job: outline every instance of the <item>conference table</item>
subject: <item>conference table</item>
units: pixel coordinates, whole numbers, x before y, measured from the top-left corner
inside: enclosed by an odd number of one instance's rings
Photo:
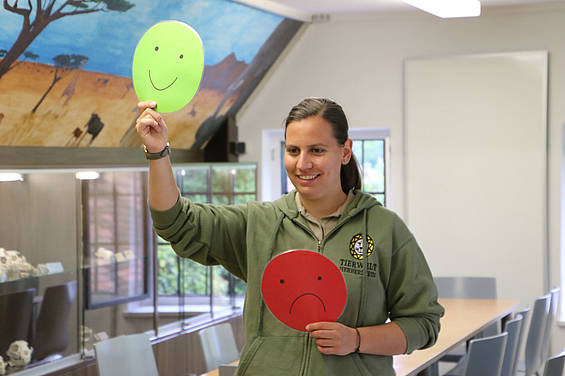
[[[445,309],[445,314],[441,321],[441,330],[435,345],[427,349],[415,351],[408,355],[398,355],[393,357],[394,368],[397,376],[414,376],[425,370],[436,363],[441,357],[454,348],[472,338],[484,329],[499,321],[503,322],[508,319],[518,306],[518,301],[494,299],[450,299],[442,298],[438,300]],[[202,375],[209,376],[218,376],[218,370],[213,370]]]

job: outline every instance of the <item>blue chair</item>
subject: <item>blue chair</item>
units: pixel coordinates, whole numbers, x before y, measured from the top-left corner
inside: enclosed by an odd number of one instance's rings
[[[234,335],[230,323],[222,323],[217,325],[211,326],[201,330],[198,332],[200,339],[205,360],[207,372],[217,368],[221,365],[230,363],[236,360],[238,360],[240,355],[236,344]]]
[[[475,277],[465,276],[463,277],[434,277],[434,281],[438,289],[438,294],[440,298],[457,298],[480,299],[497,299],[496,277]]]
[[[464,361],[453,370],[447,373],[447,376],[500,376],[503,364],[503,359],[507,341],[507,333],[503,332],[494,336],[482,338],[474,339],[470,341],[467,355]]]
[[[151,344],[148,335],[144,333],[138,333],[140,334],[124,335],[95,343],[94,345],[99,374],[101,376],[124,376],[128,375],[145,376],[158,376],[157,366]]]
[[[565,350],[559,354],[553,357],[549,358],[546,362],[544,370],[543,376],[562,376],[564,368],[565,360]]]
[[[538,375],[543,363],[541,356],[546,328],[550,310],[550,305],[551,297],[549,294],[540,297],[535,300],[532,312],[525,349],[524,359],[519,361],[517,369],[517,374],[524,374],[527,376],[534,375]]]
[[[551,301],[545,329],[544,334],[540,356],[541,360],[547,359],[549,355],[549,348],[551,336],[551,333],[555,319],[557,315],[558,305],[559,301],[560,289],[561,288],[557,287],[550,290]]]
[[[528,324],[529,324],[528,320],[530,315],[530,309],[531,308],[527,307],[523,309],[514,313],[513,317],[516,318],[519,316],[523,316],[522,324],[520,329],[517,347],[516,354],[512,367],[510,371],[510,375],[515,375],[516,373],[518,362],[521,357],[524,343],[524,333],[526,333],[528,329]]]
[[[506,322],[504,330],[507,334],[507,341],[504,355],[501,376],[513,376],[513,367],[515,363],[518,353],[519,339],[521,330],[523,323],[523,316],[519,315],[517,317],[507,322]]]
[[[479,299],[497,299],[496,277],[476,277],[472,276],[452,277],[447,276],[445,277],[434,277],[434,281],[438,290],[438,294],[439,298],[456,298]],[[449,352],[439,360],[443,362],[460,362],[465,355],[467,350],[466,344],[462,344]],[[476,338],[483,337],[499,334],[498,323],[494,323],[476,336]]]

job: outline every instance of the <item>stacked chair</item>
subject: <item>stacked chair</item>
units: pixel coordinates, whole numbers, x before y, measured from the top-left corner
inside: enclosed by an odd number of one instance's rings
[[[462,276],[464,277],[434,277],[434,282],[438,289],[438,294],[439,298],[456,298],[479,299],[497,299],[496,277],[488,277]],[[467,350],[466,345],[462,344],[443,357],[441,361],[455,364],[461,361],[465,355]],[[498,334],[497,326],[496,324],[484,330],[484,332],[478,334],[477,337],[485,337]]]
[[[555,356],[550,358],[546,361],[543,376],[562,376],[564,368],[565,360],[565,348],[561,353]]]
[[[548,357],[551,332],[557,312],[560,288],[558,287],[551,290],[549,294],[540,297],[535,300],[530,322],[523,359],[519,361],[517,368],[516,375],[521,376],[530,376],[534,375],[538,376],[542,374],[542,369]]]
[[[158,369],[148,334],[143,333],[138,334],[124,335],[98,342],[94,345],[99,376],[126,376],[130,375],[141,376],[158,376]]]
[[[551,333],[557,313],[559,298],[560,288],[553,288],[550,293],[535,299],[533,309],[527,308],[515,313],[513,319],[506,322],[502,333],[497,334],[495,328],[488,328],[477,337],[468,342],[467,350],[464,347],[457,352],[449,354],[440,361],[459,362],[444,375],[452,376],[562,376],[565,362],[565,351],[553,357],[548,357]],[[440,297],[447,298],[496,298],[496,282],[494,278],[472,277],[435,277]],[[520,359],[522,347],[524,356]]]
[[[229,364],[239,359],[240,356],[232,329],[231,324],[227,323],[222,323],[217,325],[211,326],[201,330],[198,332],[203,352],[206,365],[206,371],[210,371],[214,369],[222,367],[220,375],[229,374],[234,374],[237,367]]]

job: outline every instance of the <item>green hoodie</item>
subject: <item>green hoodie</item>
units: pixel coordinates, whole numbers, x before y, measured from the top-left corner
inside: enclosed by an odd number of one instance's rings
[[[242,205],[220,206],[193,203],[181,197],[172,208],[166,211],[151,210],[154,226],[160,236],[169,241],[177,254],[207,265],[221,264],[230,272],[248,283],[243,318],[246,343],[243,349],[237,375],[253,376],[280,375],[394,375],[391,356],[354,353],[344,356],[321,354],[308,334],[288,327],[279,321],[266,307],[261,294],[261,279],[265,266],[274,256],[291,249],[317,250],[336,264],[343,274],[347,289],[347,300],[345,308],[337,321],[351,327],[373,326],[385,323],[389,319],[399,325],[407,338],[407,353],[434,345],[440,328],[439,320],[444,311],[437,301],[437,291],[427,263],[414,237],[396,214],[384,208],[370,195],[358,192],[345,210],[335,228],[319,243],[305,219],[297,210],[294,191],[273,202],[251,202]]]

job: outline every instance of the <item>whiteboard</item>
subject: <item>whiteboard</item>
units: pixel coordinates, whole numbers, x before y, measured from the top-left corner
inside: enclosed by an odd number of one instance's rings
[[[547,276],[547,99],[548,55],[546,51],[520,52],[453,56],[405,60],[404,121],[404,157],[406,220],[424,251],[435,276],[496,276],[499,298],[520,299],[522,305],[531,305],[536,297],[544,293]]]

